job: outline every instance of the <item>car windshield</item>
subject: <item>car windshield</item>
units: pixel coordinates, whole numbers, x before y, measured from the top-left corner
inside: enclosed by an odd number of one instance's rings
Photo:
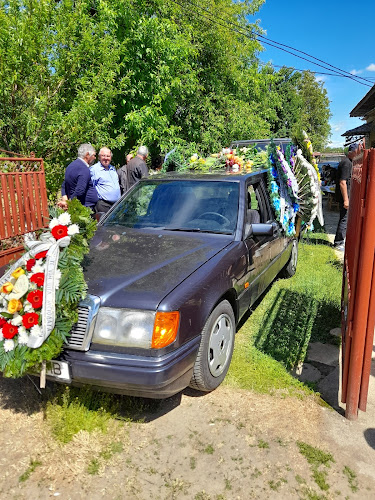
[[[145,228],[181,231],[208,232],[226,234],[231,234],[235,231],[237,223],[239,192],[239,183],[227,181],[176,180],[166,181],[150,180],[139,182],[134,190],[123,199],[108,216],[104,222],[104,226],[117,225],[134,228]]]

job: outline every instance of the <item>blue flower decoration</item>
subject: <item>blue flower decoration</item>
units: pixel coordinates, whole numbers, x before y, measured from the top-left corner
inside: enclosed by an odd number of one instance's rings
[[[297,203],[293,203],[293,209],[295,213],[298,212],[299,208],[299,204]]]
[[[278,199],[273,199],[273,203],[274,207],[276,210],[280,210],[280,200]]]
[[[278,177],[278,173],[275,167],[272,167],[272,175],[276,180]]]
[[[278,193],[278,186],[276,182],[272,181],[271,182],[271,189],[272,193]]]

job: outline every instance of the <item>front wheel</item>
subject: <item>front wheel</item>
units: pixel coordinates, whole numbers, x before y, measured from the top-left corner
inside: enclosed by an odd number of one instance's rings
[[[232,356],[234,346],[235,328],[235,320],[233,310],[230,304],[227,300],[223,300],[214,309],[207,320],[202,331],[200,345],[193,372],[192,378],[190,382],[190,387],[202,391],[208,392],[213,390],[219,386],[225,377],[228,370]]]
[[[281,277],[285,278],[289,278],[293,276],[295,274],[297,265],[298,257],[298,240],[294,239],[292,243],[292,249],[289,261],[280,273]]]

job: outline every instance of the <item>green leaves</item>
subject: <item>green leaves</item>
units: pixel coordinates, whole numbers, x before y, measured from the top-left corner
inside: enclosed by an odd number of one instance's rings
[[[296,123],[306,129],[317,149],[328,133],[329,103],[323,87],[311,74],[294,73],[287,69],[276,72],[268,66],[259,69],[257,55],[262,48],[258,40],[235,31],[231,23],[238,23],[249,32],[262,32],[258,24],[250,24],[246,16],[257,12],[264,0],[204,0],[200,5],[207,10],[207,16],[189,2],[176,3],[165,0],[102,0],[93,6],[92,0],[40,0],[36,9],[34,0],[0,0],[0,105],[2,112],[0,123],[0,147],[26,154],[34,151],[36,156],[45,158],[46,183],[52,201],[60,187],[66,165],[75,158],[78,145],[89,141],[97,148],[105,145],[114,150],[114,164],[122,165],[126,154],[142,143],[149,146],[152,155],[165,154],[175,143],[196,144],[203,156],[238,138],[246,139],[289,135]]]

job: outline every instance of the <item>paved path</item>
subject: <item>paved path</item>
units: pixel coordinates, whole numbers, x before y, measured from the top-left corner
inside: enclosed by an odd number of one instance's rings
[[[332,418],[331,411],[327,409],[323,432],[326,438],[332,440],[341,450],[343,454],[356,460],[359,470],[375,479],[375,344],[373,350],[367,407],[366,413],[359,410],[358,421],[349,421],[344,418],[345,412],[345,404],[341,402],[341,357],[340,348],[329,344],[313,343],[309,346],[307,361],[303,366],[300,378],[317,383],[317,387],[322,396],[336,411],[336,418]],[[334,238],[339,216],[338,211],[329,211],[324,203],[325,228],[332,243]],[[331,331],[332,335],[341,335],[340,327]],[[337,256],[343,260],[343,252],[336,252]]]

